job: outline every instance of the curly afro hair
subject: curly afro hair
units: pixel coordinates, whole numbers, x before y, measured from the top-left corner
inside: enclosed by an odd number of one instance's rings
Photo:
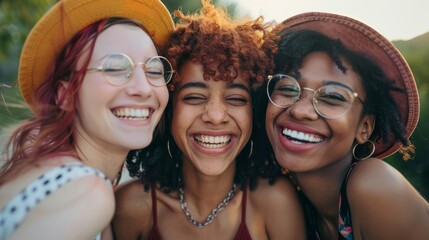
[[[174,94],[174,87],[180,80],[181,67],[187,62],[192,61],[202,65],[204,80],[225,81],[230,82],[239,76],[249,82],[253,93],[263,82],[268,74],[271,74],[274,68],[274,56],[277,50],[276,40],[277,36],[271,32],[272,23],[265,23],[262,17],[252,20],[235,21],[231,19],[225,11],[211,4],[209,0],[202,0],[203,7],[200,13],[184,15],[181,11],[175,11],[173,15],[179,19],[176,29],[164,50],[166,56],[171,62],[177,74],[169,84],[170,95]],[[167,107],[163,121],[165,125],[165,129],[158,132],[150,146],[142,150],[131,151],[127,157],[127,167],[131,176],[140,178],[146,191],[156,182],[160,187],[164,192],[176,191],[180,185],[179,179],[182,173],[180,159],[182,154],[172,139],[171,133],[167,130],[172,120],[172,96]],[[249,153],[253,147],[249,142],[237,157],[234,182],[244,187],[247,181],[251,190],[256,186],[257,179],[260,174],[260,166],[264,165],[260,160],[259,155],[254,152],[249,158]],[[253,131],[252,136],[254,146],[258,144],[259,137],[255,135],[257,131]]]
[[[211,5],[209,0],[202,0],[203,6],[200,14],[194,14],[184,15],[181,11],[175,10],[174,16],[180,19],[176,26],[176,30],[173,34],[169,43],[166,48],[166,56],[171,61],[173,66],[180,74],[180,70],[183,64],[190,60],[198,62],[203,66],[204,78],[206,80],[212,79],[218,81],[231,81],[239,75],[243,78],[251,82],[252,87],[259,87],[274,66],[273,57],[276,50],[275,35],[270,32],[272,24],[268,23],[264,23],[264,19],[260,17],[254,20],[250,20],[236,21],[232,20],[228,14],[220,8]],[[177,81],[181,80],[177,75],[170,85],[171,91]]]

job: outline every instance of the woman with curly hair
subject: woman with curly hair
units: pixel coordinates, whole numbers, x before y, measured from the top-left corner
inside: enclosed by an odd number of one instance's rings
[[[275,45],[269,31],[270,25],[264,24],[261,18],[252,21],[238,22],[230,20],[225,12],[211,5],[209,1],[203,1],[203,8],[201,14],[185,15],[178,11],[174,12],[180,21],[166,49],[166,53],[177,72],[169,88],[171,92],[171,100],[166,111],[167,132],[154,142],[150,151],[135,151],[129,154],[127,164],[131,174],[140,178],[121,186],[117,192],[117,209],[113,222],[113,228],[117,239],[300,239],[305,239],[304,219],[296,192],[292,184],[285,179],[280,179],[271,185],[267,179],[260,179],[256,185],[257,176],[263,169],[262,158],[255,156],[253,149],[257,143],[257,138],[252,137],[252,91],[263,81],[266,74],[270,73],[273,65],[271,57],[275,50]],[[261,48],[264,42],[267,47]]]

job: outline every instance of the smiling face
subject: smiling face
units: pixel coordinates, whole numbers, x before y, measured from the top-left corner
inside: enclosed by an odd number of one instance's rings
[[[183,161],[184,167],[191,166],[202,174],[213,176],[222,174],[228,169],[233,169],[235,159],[250,138],[252,126],[252,115],[250,91],[248,82],[239,77],[231,83],[225,81],[203,80],[202,65],[189,61],[183,65],[180,74],[180,81],[176,84],[173,102],[172,134],[175,141],[183,155]]]
[[[88,71],[83,80],[79,93],[75,126],[78,132],[84,135],[86,140],[106,149],[119,149],[123,151],[146,147],[151,141],[154,130],[162,115],[168,100],[168,92],[166,86],[154,87],[149,82],[142,67],[136,66],[133,70],[132,78],[126,83],[119,86],[115,86],[108,82],[105,75],[99,71]],[[122,53],[128,56],[135,63],[145,62],[158,54],[154,44],[148,34],[138,27],[124,24],[117,24],[106,29],[97,38],[92,56],[88,68],[95,68],[100,66],[106,56],[115,53]]]
[[[356,137],[361,130],[362,124],[366,118],[362,116],[362,105],[358,100],[354,101],[349,111],[337,118],[333,119],[327,119],[320,116],[315,110],[312,104],[312,100],[314,92],[304,90],[299,100],[293,105],[287,108],[280,108],[269,102],[266,114],[266,130],[277,160],[281,166],[295,172],[302,172],[316,170],[341,161],[348,165],[352,161],[351,152],[352,145]],[[302,89],[305,88],[317,89],[328,84],[341,84],[351,89],[358,94],[360,98],[365,99],[365,98],[360,78],[344,60],[343,62],[348,69],[345,74],[340,70],[327,54],[319,52],[314,52],[305,57],[303,61],[302,66],[299,70],[300,76],[298,81]]]

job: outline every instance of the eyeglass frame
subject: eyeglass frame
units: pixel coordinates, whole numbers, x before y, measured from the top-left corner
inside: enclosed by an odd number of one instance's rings
[[[164,59],[168,64],[170,66],[171,72],[170,76],[168,80],[163,76],[165,82],[161,85],[154,85],[150,79],[147,76],[148,80],[149,84],[150,84],[155,87],[159,87],[167,85],[171,80],[175,71],[172,66],[171,62],[166,58],[162,56],[154,56],[148,59],[145,63],[143,62],[138,62],[136,63],[127,55],[124,53],[116,52],[114,53],[110,53],[103,57],[102,61],[99,66],[86,69],[86,72],[91,71],[97,71],[102,73],[106,80],[106,81],[115,86],[120,86],[124,85],[130,81],[134,75],[134,69],[138,66],[146,66],[147,63],[155,58],[157,58]],[[108,80],[104,75],[106,72],[104,68],[103,70],[103,66],[106,60],[107,59],[113,55],[120,55],[126,58],[131,64],[131,73],[127,74],[130,76],[125,76],[127,80],[120,84],[116,84]],[[145,75],[146,77],[146,69],[143,68]]]
[[[317,114],[322,117],[326,119],[334,119],[339,118],[345,114],[350,110],[352,105],[355,101],[354,99],[358,99],[364,106],[364,101],[359,97],[357,92],[356,92],[352,89],[348,87],[344,86],[343,87],[347,89],[352,93],[351,96],[353,96],[352,102],[350,103],[350,107],[338,116],[334,117],[328,117],[321,113],[317,107],[316,106],[317,99],[315,97],[316,93],[323,87],[321,87],[315,90],[311,88],[305,87],[302,88],[298,81],[293,77],[291,75],[285,74],[276,74],[274,75],[269,75],[267,76],[268,80],[267,84],[266,89],[267,96],[270,102],[275,106],[283,109],[287,109],[295,104],[299,101],[302,94],[303,90],[305,90],[313,92],[312,101],[312,105]],[[297,99],[291,104],[287,106],[282,106],[275,103],[273,101],[271,98],[271,94],[269,92],[269,86],[272,79],[277,76],[283,76],[287,77],[296,82],[297,85],[299,89],[299,94]]]

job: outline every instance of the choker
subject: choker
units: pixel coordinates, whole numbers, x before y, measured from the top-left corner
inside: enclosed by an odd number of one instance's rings
[[[218,214],[228,205],[230,201],[234,196],[237,188],[237,184],[234,183],[234,184],[231,189],[228,193],[226,197],[219,203],[217,207],[213,209],[204,222],[199,222],[194,219],[189,211],[187,202],[185,201],[184,194],[184,190],[183,188],[179,188],[179,197],[180,205],[188,221],[196,227],[198,228],[202,228],[206,226],[211,223]],[[180,183],[180,178],[179,181]]]

